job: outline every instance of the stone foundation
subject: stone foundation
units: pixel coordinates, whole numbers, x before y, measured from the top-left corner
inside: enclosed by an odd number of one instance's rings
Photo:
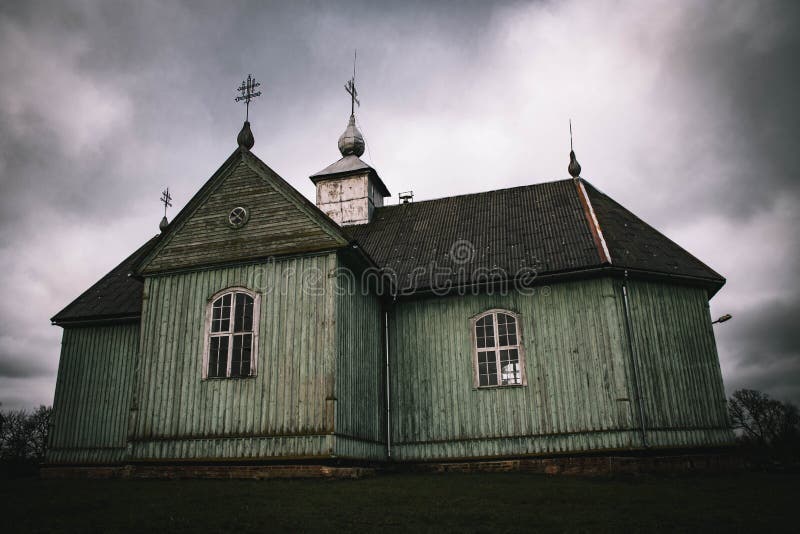
[[[306,478],[356,479],[375,474],[375,469],[366,467],[336,467],[321,465],[128,465],[109,467],[98,466],[94,467],[49,466],[40,469],[40,477],[47,479],[80,478],[93,479],[123,478],[128,479],[176,479],[195,478],[218,479],[261,479]]]
[[[729,453],[716,453],[712,454],[694,454],[659,456],[594,456],[572,457],[533,458],[488,461],[423,463],[408,467],[414,471],[446,473],[451,472],[524,472],[554,475],[605,476],[623,474],[658,474],[730,472],[742,469],[743,465],[740,457]]]
[[[595,456],[574,456],[416,463],[391,463],[378,466],[297,464],[239,465],[235,464],[181,465],[134,464],[114,466],[47,466],[40,469],[40,477],[48,479],[67,478],[179,479],[190,478],[231,479],[331,478],[336,479],[357,479],[386,472],[470,473],[481,472],[520,472],[555,475],[602,476],[634,474],[718,473],[735,471],[743,469],[742,459],[731,451],[723,452],[663,455]]]

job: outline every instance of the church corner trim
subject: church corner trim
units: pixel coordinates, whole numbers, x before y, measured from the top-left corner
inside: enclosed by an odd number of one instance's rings
[[[611,265],[612,261],[610,253],[599,222],[581,177],[574,180],[585,216],[591,233],[596,246],[601,263]]]

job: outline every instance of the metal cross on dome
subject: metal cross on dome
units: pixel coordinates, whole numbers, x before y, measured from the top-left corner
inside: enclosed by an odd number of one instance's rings
[[[166,217],[167,212],[167,208],[172,206],[171,202],[172,198],[169,192],[169,188],[168,188],[162,192],[161,201],[164,205],[164,216]]]
[[[354,61],[353,76],[344,86],[346,90],[351,96],[351,115],[354,115],[354,110],[355,104],[358,104],[360,108],[360,103],[357,97],[358,95],[355,84],[356,69],[356,65],[357,51],[354,51]]]
[[[261,96],[261,92],[254,90],[261,85],[261,84],[254,79],[250,73],[248,76],[237,89],[242,94],[234,99],[238,102],[244,101],[246,105],[246,121],[249,121],[249,107],[250,101],[256,97]]]

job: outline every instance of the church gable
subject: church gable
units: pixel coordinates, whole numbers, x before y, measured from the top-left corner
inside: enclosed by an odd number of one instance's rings
[[[139,271],[144,274],[194,267],[250,260],[273,256],[330,250],[347,244],[347,240],[336,225],[273,171],[250,153],[236,150],[235,157],[230,159],[187,205],[166,230],[166,234],[159,244],[140,265]]]

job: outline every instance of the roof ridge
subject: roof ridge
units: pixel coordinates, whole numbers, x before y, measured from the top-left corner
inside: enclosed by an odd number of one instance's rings
[[[668,242],[701,266],[717,277],[719,281],[725,282],[726,278],[719,273],[675,241],[659,230],[650,224],[609,195],[601,191],[588,181],[583,181],[599,195],[603,197],[608,201],[618,206],[637,220],[641,224]]]
[[[418,204],[445,200],[470,196],[474,196],[492,193],[508,191],[516,189],[523,189],[536,187],[544,185],[570,181],[573,179],[569,178],[536,183],[488,190],[470,193],[463,193],[461,194],[416,201],[406,204],[392,204],[383,206],[377,209],[393,208],[410,204]]]
[[[604,237],[602,229],[590,199],[583,184],[585,180],[577,176],[574,180],[585,216],[597,248],[601,263],[613,264],[608,246]]]

